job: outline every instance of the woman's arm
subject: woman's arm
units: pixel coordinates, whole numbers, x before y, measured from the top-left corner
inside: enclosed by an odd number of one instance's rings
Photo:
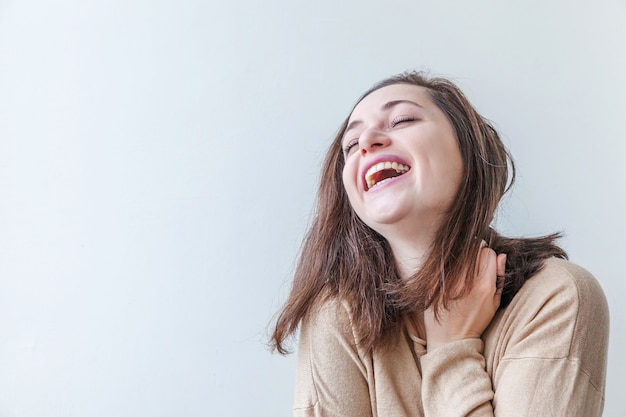
[[[486,370],[485,361],[483,354],[483,343],[481,339],[465,339],[445,344],[421,357],[422,377],[422,399],[424,407],[424,416],[429,417],[443,416],[452,417],[470,416],[474,417],[483,416],[494,416],[494,411],[491,402],[494,396],[491,379]],[[514,413],[509,417],[517,417],[526,415]]]
[[[312,312],[302,324],[299,338],[294,407],[294,416],[303,417],[360,416],[365,417],[372,416],[372,408],[367,380],[367,370],[357,349],[347,309],[338,301],[331,300],[323,305],[320,309]]]
[[[423,385],[424,416],[566,416],[577,417],[600,416],[602,412],[608,338],[608,309],[604,295],[596,280],[584,270],[566,261],[553,259],[546,262],[545,268],[536,276],[527,281],[510,305],[500,313],[482,336],[483,340],[472,338],[446,343],[421,357]]]
[[[544,268],[538,275],[527,281],[513,301],[498,320],[485,334],[488,339],[499,333],[496,343],[486,344],[486,357],[493,358],[493,381],[495,392],[493,403],[496,416],[531,415],[586,417],[601,416],[603,411],[609,327],[608,305],[602,289],[593,276],[583,269],[565,260],[552,259],[547,261]]]
[[[491,401],[494,395],[491,382],[482,353],[484,347],[480,337],[493,318],[500,304],[501,288],[498,284],[498,278],[505,275],[506,254],[497,255],[491,248],[483,247],[479,252],[473,287],[464,298],[451,302],[448,309],[435,316],[432,311],[425,311],[424,320],[427,343],[427,354],[420,359],[422,370],[422,398],[425,416],[494,416]]]

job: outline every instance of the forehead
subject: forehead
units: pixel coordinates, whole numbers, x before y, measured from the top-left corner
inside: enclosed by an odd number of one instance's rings
[[[410,84],[394,84],[389,86],[383,87],[374,91],[361,100],[355,107],[350,116],[349,120],[352,121],[368,115],[368,114],[380,112],[381,108],[388,102],[400,100],[407,100],[415,102],[424,107],[429,107],[433,105],[428,89],[424,87]]]

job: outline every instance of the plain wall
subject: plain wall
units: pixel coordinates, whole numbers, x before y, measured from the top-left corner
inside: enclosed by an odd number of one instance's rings
[[[502,2],[498,1],[264,1],[8,0],[0,1],[0,417],[291,416],[295,357],[271,354],[265,345],[271,319],[286,297],[300,244],[311,216],[319,170],[326,147],[359,94],[380,78],[408,69],[423,69],[455,79],[482,113],[497,125],[517,162],[519,176],[513,192],[504,200],[497,222],[502,230],[512,235],[534,235],[563,230],[570,258],[595,274],[606,292],[612,316],[605,416],[626,416],[623,398],[626,387],[626,281],[623,276],[626,191],[624,119],[626,115],[626,4],[623,0]]]

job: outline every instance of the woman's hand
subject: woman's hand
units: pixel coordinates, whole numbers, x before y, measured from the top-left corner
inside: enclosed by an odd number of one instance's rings
[[[506,254],[496,255],[495,251],[487,247],[483,247],[479,250],[473,288],[470,293],[460,299],[450,302],[448,310],[441,310],[436,320],[431,309],[424,312],[424,321],[428,351],[432,350],[444,344],[454,341],[471,338],[479,338],[493,318],[500,304],[502,289],[503,279],[505,272]]]

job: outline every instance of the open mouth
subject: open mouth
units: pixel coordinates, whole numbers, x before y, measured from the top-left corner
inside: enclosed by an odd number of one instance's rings
[[[384,161],[386,162],[379,162],[368,169],[365,175],[366,191],[367,191],[386,182],[391,179],[402,175],[411,170],[409,166],[396,162]]]

